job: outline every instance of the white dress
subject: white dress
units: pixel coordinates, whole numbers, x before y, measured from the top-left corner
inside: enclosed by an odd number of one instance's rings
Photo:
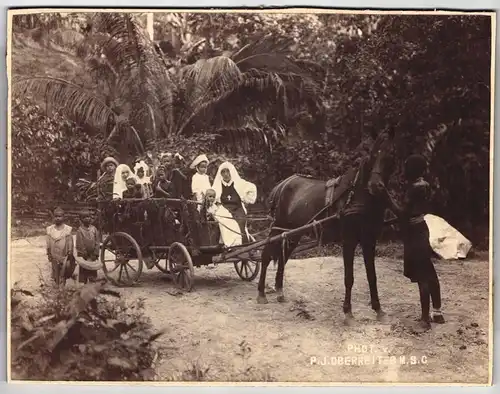
[[[211,188],[210,182],[209,178],[207,174],[201,174],[197,172],[193,175],[192,180],[191,186],[192,192],[195,196],[195,200],[201,203],[203,201],[206,190]]]
[[[224,206],[215,204],[206,211],[213,216],[215,220],[219,225],[222,243],[227,247],[237,246],[242,244],[242,237],[240,228],[236,220],[233,219],[231,214]]]
[[[241,178],[233,164],[225,162],[220,165],[212,187],[216,193],[216,201],[220,202],[220,198],[222,191],[222,186],[223,182],[221,173],[223,169],[228,169],[230,173],[232,181],[234,182],[234,187],[242,202],[242,207],[246,215],[247,212],[246,205],[253,204],[255,203],[257,196],[257,190],[256,185]],[[223,244],[228,247],[242,244],[242,237],[240,228],[230,211],[221,205],[218,205],[217,211],[215,212],[214,217],[219,224]],[[249,239],[251,238],[247,228],[245,228],[246,234]]]

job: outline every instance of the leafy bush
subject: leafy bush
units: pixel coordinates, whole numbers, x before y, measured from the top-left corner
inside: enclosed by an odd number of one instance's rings
[[[111,148],[107,147],[100,136],[94,136],[56,112],[48,114],[38,105],[34,104],[28,97],[23,100],[13,100],[12,112],[12,189],[13,206],[27,209],[37,207],[44,201],[50,200],[67,201],[75,200],[75,186],[79,177],[95,177],[97,173],[102,156],[114,152]]]
[[[104,288],[102,283],[92,283],[82,287],[70,286],[60,288],[44,285],[39,294],[40,302],[31,307],[23,300],[23,296],[33,296],[32,293],[16,289],[11,290],[12,321],[11,319],[12,375],[14,379],[29,380],[98,381],[151,380],[155,378],[154,365],[158,350],[151,343],[163,333],[154,333],[150,321],[144,314],[142,300],[129,305],[121,300],[110,301],[104,294],[118,298],[119,294]]]

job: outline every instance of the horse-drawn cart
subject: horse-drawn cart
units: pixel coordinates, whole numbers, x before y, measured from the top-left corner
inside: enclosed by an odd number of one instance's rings
[[[100,232],[105,235],[101,246],[100,257],[104,274],[111,282],[118,286],[132,286],[138,282],[145,265],[149,270],[155,266],[161,271],[172,278],[179,287],[189,292],[193,286],[194,267],[198,267],[221,263],[232,263],[241,280],[252,281],[258,276],[260,268],[260,256],[258,248],[248,247],[256,241],[251,237],[251,243],[228,248],[219,243],[220,234],[217,222],[203,219],[197,208],[198,202],[182,199],[156,199],[130,199],[98,202]]]

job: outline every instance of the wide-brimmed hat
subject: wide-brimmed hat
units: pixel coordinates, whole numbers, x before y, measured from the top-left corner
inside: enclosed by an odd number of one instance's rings
[[[117,160],[112,157],[106,157],[101,163],[101,170],[104,171],[105,171],[105,168],[108,163],[113,163],[117,168],[119,164]]]
[[[209,161],[208,157],[204,154],[200,154],[202,155],[197,156],[193,161],[190,166],[191,170],[192,169],[196,168],[199,164],[205,161],[208,163]]]

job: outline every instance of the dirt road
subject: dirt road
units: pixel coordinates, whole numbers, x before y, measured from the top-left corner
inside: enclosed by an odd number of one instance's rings
[[[418,290],[402,274],[402,261],[378,258],[376,263],[381,303],[390,316],[389,324],[379,324],[368,305],[369,293],[362,260],[357,258],[355,264],[355,282],[353,290],[353,310],[358,323],[353,327],[344,327],[342,314],[343,286],[343,270],[341,258],[327,257],[289,261],[284,285],[288,303],[278,304],[274,294],[269,294],[269,305],[256,304],[256,283],[241,282],[232,265],[220,265],[212,269],[198,268],[195,272],[195,291],[175,296],[175,287],[155,268],[142,274],[140,286],[121,290],[126,298],[146,298],[146,311],[157,328],[168,327],[168,334],[161,340],[167,351],[158,372],[162,380],[194,379],[216,381],[231,381],[386,382],[469,383],[486,384],[488,380],[488,261],[437,262],[436,266],[441,282],[446,325],[433,325],[432,331],[417,337],[408,329],[419,313]],[[44,276],[50,275],[44,252],[44,239],[39,236],[12,242],[11,283],[20,282],[23,288],[37,288],[40,269]],[[267,282],[273,286],[275,270],[271,266]]]

